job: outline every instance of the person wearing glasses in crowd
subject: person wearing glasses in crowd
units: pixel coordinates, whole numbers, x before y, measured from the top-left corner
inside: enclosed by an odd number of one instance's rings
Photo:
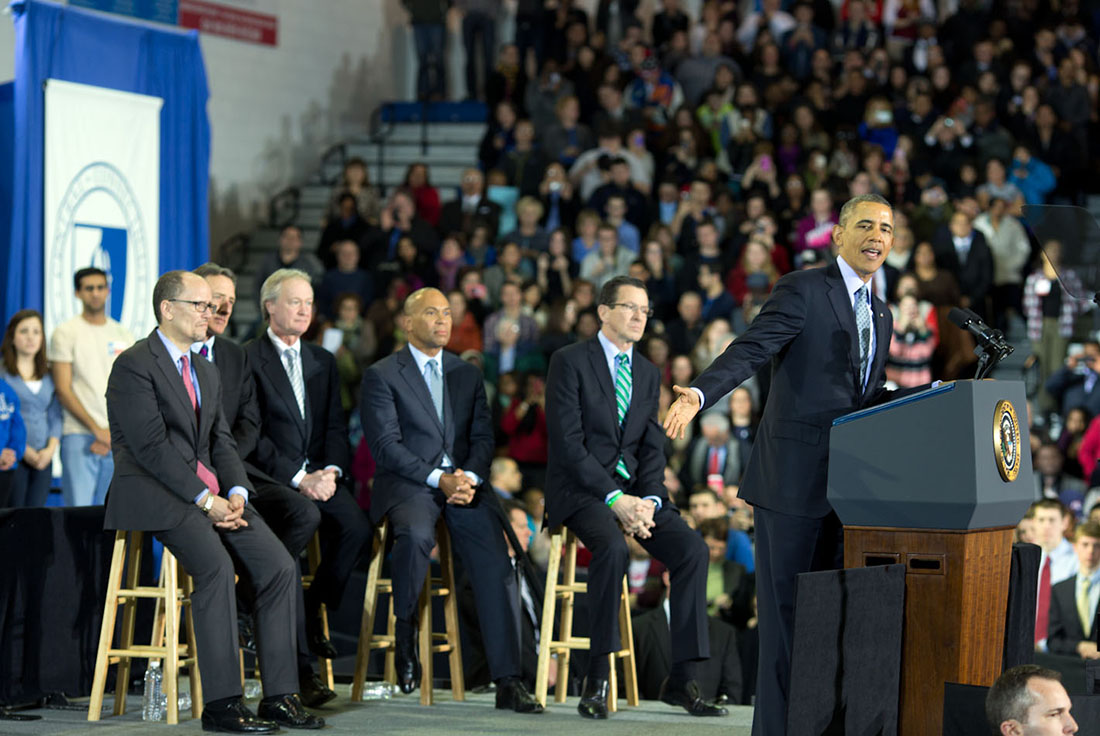
[[[602,327],[594,338],[557,350],[551,360],[547,383],[546,415],[550,442],[545,494],[548,522],[569,527],[592,553],[588,581],[590,616],[590,659],[578,711],[584,718],[608,718],[609,666],[608,653],[620,649],[618,614],[622,581],[630,560],[624,533],[634,536],[649,553],[668,567],[671,575],[671,614],[672,668],[659,693],[663,702],[684,707],[693,716],[722,716],[728,712],[703,701],[696,678],[698,665],[710,655],[706,605],[707,545],[685,523],[669,499],[664,485],[665,443],[657,419],[660,371],[633,347],[642,337],[652,310],[643,281],[619,275],[603,284],[597,310]]]
[[[57,326],[52,334],[47,357],[52,367],[52,377],[59,400],[64,410],[60,448],[62,464],[62,490],[66,506],[103,505],[114,467],[105,396],[109,376],[115,359],[135,342],[129,330],[109,316],[108,307],[111,294],[107,274],[99,268],[87,267],[77,271],[74,276],[75,293],[82,304],[82,312]]]

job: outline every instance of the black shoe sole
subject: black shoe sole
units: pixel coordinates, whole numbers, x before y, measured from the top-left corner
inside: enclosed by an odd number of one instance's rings
[[[338,694],[333,691],[329,691],[326,693],[320,694],[316,697],[307,700],[305,697],[300,695],[303,705],[310,708],[317,708],[337,698]]]

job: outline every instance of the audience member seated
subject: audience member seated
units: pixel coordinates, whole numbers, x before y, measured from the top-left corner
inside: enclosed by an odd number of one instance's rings
[[[504,173],[507,185],[518,189],[521,196],[537,196],[539,185],[548,162],[546,155],[535,140],[535,127],[530,119],[521,119],[515,125],[515,146],[503,155],[497,167]]]
[[[596,188],[587,199],[587,207],[611,220],[612,214],[609,208],[612,198],[620,197],[625,208],[616,215],[615,224],[617,228],[624,218],[634,226],[638,233],[647,231],[651,221],[650,206],[645,195],[634,185],[631,166],[625,157],[621,154],[608,159],[608,180]],[[630,249],[638,253],[636,237]]]
[[[525,258],[532,260],[539,254],[547,251],[548,237],[548,232],[539,224],[544,215],[544,207],[537,197],[531,196],[525,196],[516,203],[516,212],[518,225],[516,229],[503,235],[501,240],[519,244]]]
[[[576,96],[560,96],[555,106],[556,121],[548,126],[542,133],[540,137],[544,150],[558,162],[568,169],[581,154],[594,146],[594,138],[588,126],[579,123],[580,105]]]
[[[687,489],[708,488],[712,490],[738,484],[747,458],[742,458],[740,444],[737,440],[731,437],[729,419],[721,413],[709,412],[700,417],[701,435],[694,440],[688,450],[686,459],[680,473],[681,484]],[[718,497],[716,492],[713,500],[718,503]]]
[[[420,162],[408,165],[403,185],[413,195],[416,206],[417,216],[424,220],[435,229],[439,224],[441,213],[441,204],[438,190],[431,185],[427,165]]]
[[[922,386],[932,382],[932,358],[938,344],[937,336],[929,327],[926,316],[921,313],[920,302],[914,294],[909,293],[900,297],[896,306],[892,308],[893,314],[893,337],[890,343],[886,369],[886,378],[902,388]]]
[[[513,281],[506,281],[501,288],[501,308],[487,317],[483,330],[483,351],[486,362],[485,375],[495,376],[513,371],[531,371],[545,368],[541,353],[538,349],[539,329],[533,318],[523,313],[521,285]]]
[[[345,163],[342,175],[334,190],[326,220],[332,220],[341,216],[341,196],[345,193],[350,193],[355,197],[357,211],[372,225],[377,224],[381,206],[381,202],[377,189],[370,184],[369,173],[366,163],[361,158],[353,157]],[[284,267],[297,267],[288,264]]]
[[[700,521],[698,530],[709,548],[709,558],[707,582],[707,602],[709,615],[718,617],[742,631],[753,615],[754,579],[743,565],[730,559],[727,547],[730,529],[729,520],[724,515]]]
[[[298,225],[290,224],[283,227],[280,232],[277,248],[269,253],[264,259],[256,276],[257,283],[262,283],[275,271],[284,268],[294,269],[304,271],[313,279],[320,280],[325,272],[325,267],[317,256],[310,252],[303,252],[302,230]]]
[[[1084,481],[1063,473],[1064,457],[1056,444],[1044,443],[1034,455],[1035,478],[1038,497],[1058,500],[1078,518],[1083,518],[1086,513],[1083,506],[1086,487]]]
[[[623,148],[620,129],[614,126],[598,129],[597,147],[585,152],[574,162],[568,173],[575,187],[579,189],[582,200],[587,202],[600,187],[606,183],[605,171],[610,176],[610,162],[621,157],[628,165],[628,180],[643,193],[647,193],[652,182],[640,160]]]
[[[1100,659],[1096,641],[1097,604],[1100,599],[1100,524],[1089,521],[1078,526],[1075,532],[1073,547],[1078,564],[1078,569],[1075,575],[1053,586],[1051,590],[1049,628],[1047,646],[1049,653],[1076,656],[1085,659]]]
[[[339,201],[339,213],[330,219],[322,232],[317,250],[317,255],[325,267],[331,270],[336,264],[336,256],[334,247],[337,243],[348,240],[358,244],[364,242],[371,231],[371,227],[358,211],[356,197],[349,192],[340,194]]]
[[[569,179],[565,168],[561,163],[553,162],[548,165],[539,186],[538,194],[544,211],[540,224],[548,231],[564,228],[572,228],[576,221],[577,215],[582,204]]]
[[[545,382],[539,375],[531,374],[526,376],[523,396],[514,398],[511,405],[501,418],[500,427],[508,438],[508,457],[518,463],[526,485],[540,487],[544,485],[548,446],[545,409]]]
[[[47,364],[42,316],[35,310],[21,310],[14,315],[8,323],[0,349],[0,357],[3,363],[0,379],[12,389],[18,398],[19,414],[25,429],[25,447],[19,449],[20,461],[15,465],[11,480],[10,498],[0,506],[23,507],[40,507],[46,505],[52,479],[52,461],[60,445],[62,425],[62,411]],[[13,416],[3,420],[10,430],[17,430],[17,421]],[[4,414],[12,410],[10,399],[5,393]],[[6,470],[4,462],[0,460],[0,469]]]
[[[681,293],[677,306],[677,318],[670,321],[666,327],[670,348],[673,354],[679,356],[685,356],[690,352],[701,336],[705,325],[701,318],[702,312],[702,299],[696,291],[686,291]],[[674,375],[674,384],[683,386],[689,383],[676,381]]]
[[[363,305],[370,304],[373,300],[375,284],[372,275],[359,268],[360,252],[359,244],[351,240],[343,240],[333,245],[335,256],[335,267],[327,270],[322,278],[317,295],[317,310],[319,315],[331,319],[336,317],[336,299],[339,295],[352,294],[358,296]]]
[[[482,172],[475,168],[468,168],[463,172],[460,186],[459,197],[443,205],[438,224],[440,235],[445,236],[450,233],[459,232],[463,233],[468,237],[472,236],[476,224],[483,223],[489,227],[489,231],[495,238],[500,218],[500,206],[486,197],[485,190],[485,178]]]
[[[438,249],[438,238],[432,225],[418,215],[413,195],[408,190],[400,188],[394,191],[380,216],[379,228],[373,229],[364,242],[365,257],[360,260],[360,265],[368,270],[376,269],[382,262],[393,262],[397,257],[397,245],[402,238],[409,237],[421,252],[433,257]]]
[[[1065,417],[1072,409],[1083,408],[1093,415],[1100,413],[1100,388],[1097,380],[1100,375],[1100,343],[1090,340],[1085,342],[1081,351],[1073,353],[1066,358],[1065,365],[1052,373],[1045,383],[1045,389],[1060,407],[1060,413]]]
[[[464,292],[458,288],[448,293],[448,300],[450,304],[453,325],[451,340],[446,344],[446,349],[456,354],[461,355],[469,350],[481,352],[483,344],[481,328],[474,314],[469,308],[469,302]],[[483,289],[484,285],[476,284]]]
[[[529,279],[534,275],[530,261],[524,258],[521,246],[515,240],[505,240],[499,249],[496,263],[484,270],[482,278],[490,303],[495,307],[499,307],[501,300],[501,293],[503,285],[508,282],[521,283]]]
[[[616,277],[628,275],[630,266],[637,256],[619,243],[617,227],[604,222],[597,229],[598,247],[596,251],[588,254],[580,264],[580,278],[591,281],[598,290],[608,281]]]

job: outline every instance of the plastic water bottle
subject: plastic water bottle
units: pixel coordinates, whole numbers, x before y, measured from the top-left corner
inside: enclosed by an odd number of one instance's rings
[[[243,695],[244,699],[249,700],[257,698],[262,694],[262,684],[256,679],[249,678],[244,680],[243,689]]]
[[[362,700],[388,700],[392,698],[396,689],[393,684],[385,681],[373,681],[367,683],[363,689]]]
[[[177,702],[178,710],[181,713],[192,709],[192,699],[189,691],[182,691],[178,696]]]
[[[165,701],[162,689],[163,683],[163,675],[160,660],[153,660],[148,663],[145,675],[143,696],[142,717],[144,721],[159,721],[165,718]]]

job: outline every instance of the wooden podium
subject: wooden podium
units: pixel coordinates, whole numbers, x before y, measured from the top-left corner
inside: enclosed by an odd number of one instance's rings
[[[1001,672],[1013,532],[1035,495],[1022,382],[964,381],[949,384],[835,420],[830,439],[829,500],[844,525],[845,568],[899,563],[906,565],[906,593],[898,733],[905,736],[939,733],[942,727],[945,682],[989,686]]]

